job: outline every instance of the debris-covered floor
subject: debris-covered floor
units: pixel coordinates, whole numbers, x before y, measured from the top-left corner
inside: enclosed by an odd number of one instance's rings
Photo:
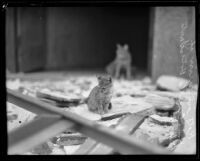
[[[187,80],[178,79],[175,77],[161,77],[158,79],[156,84],[152,84],[150,77],[142,77],[128,81],[123,79],[113,81],[114,87],[114,91],[112,101],[112,108],[109,113],[102,116],[88,111],[87,104],[64,104],[61,100],[61,102],[52,101],[40,96],[45,95],[51,95],[57,98],[73,100],[86,98],[89,94],[92,88],[97,85],[96,74],[89,74],[81,73],[75,74],[51,73],[45,74],[28,74],[32,76],[25,75],[25,77],[18,78],[14,76],[7,78],[6,87],[12,89],[17,90],[25,95],[31,96],[55,105],[64,110],[73,112],[87,119],[98,122],[100,124],[123,131],[132,136],[145,141],[165,147],[169,150],[179,153],[195,153],[196,135],[195,123],[196,119],[195,117],[197,93],[197,84],[190,85],[190,88],[185,88],[187,85]],[[114,152],[113,149],[97,142],[90,138],[70,129],[66,129],[66,131],[52,138],[43,144],[24,154],[28,154],[96,154],[109,154]],[[36,115],[7,102],[8,132],[30,121],[36,117]],[[132,124],[132,120],[134,124],[134,120],[129,119],[130,114],[136,114],[146,110],[152,110],[148,115],[149,117],[145,118],[140,126],[132,132],[128,131],[128,124]],[[93,146],[92,150],[85,152],[88,147]],[[121,113],[120,117],[111,117]]]

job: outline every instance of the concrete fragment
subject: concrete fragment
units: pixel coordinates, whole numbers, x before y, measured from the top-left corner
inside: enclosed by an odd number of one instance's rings
[[[145,119],[145,120],[141,125],[135,132],[133,135],[134,136],[139,139],[143,139],[149,142],[160,145],[166,147],[173,141],[176,139],[179,139],[179,137],[174,125],[179,122],[177,120],[176,122],[169,125],[161,125],[160,122],[162,121],[159,121],[159,123],[152,122],[152,118],[148,117],[150,118]]]
[[[144,141],[157,145],[159,145],[158,137],[157,139],[156,137],[152,138],[148,133],[144,133],[142,130],[142,128],[141,130],[140,128],[136,130],[134,134],[133,132],[133,135],[131,135],[134,139],[135,137],[140,140]]]
[[[178,122],[178,120],[177,120],[172,117],[162,117],[158,115],[155,114],[150,116],[150,121],[151,121],[158,124],[163,125],[168,125],[169,126],[174,124]]]
[[[60,136],[57,140],[56,144],[64,146],[77,145],[83,144],[85,141],[87,137],[79,134],[78,135],[76,134],[62,134],[62,136]]]
[[[80,148],[80,145],[74,145],[72,146],[64,146],[64,148],[65,154],[69,155],[74,154],[74,152]]]
[[[167,97],[160,96],[156,94],[150,94],[145,97],[145,101],[151,104],[155,107],[155,109],[167,111],[172,110],[175,108],[175,100],[171,98]]]
[[[66,155],[65,150],[61,148],[57,147],[55,147],[52,149],[52,153],[49,155]]]
[[[174,151],[175,150],[177,146],[181,141],[180,139],[177,139],[173,141],[168,145],[167,149],[170,151]]]
[[[8,88],[14,90],[18,90],[21,85],[22,85],[20,81],[20,79],[16,79],[14,80],[10,80],[6,81],[6,88]]]
[[[179,91],[184,89],[189,86],[189,80],[183,78],[172,76],[167,75],[163,75],[159,77],[156,82],[157,88],[163,90],[175,91]]]

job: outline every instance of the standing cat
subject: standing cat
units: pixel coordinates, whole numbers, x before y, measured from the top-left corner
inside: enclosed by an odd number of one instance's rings
[[[111,108],[112,106],[111,102],[112,94],[112,89],[113,85],[111,76],[105,75],[103,76],[99,76],[97,77],[98,81],[98,85],[93,88],[88,97],[86,101],[87,105],[88,105],[88,109],[93,112],[100,114],[104,114],[108,112]]]
[[[109,64],[106,68],[107,73],[111,74],[112,75],[116,77],[114,78],[119,78],[121,70],[122,69],[124,69],[126,74],[126,78],[129,79],[131,78],[131,54],[130,54],[128,45],[126,44],[123,46],[122,46],[119,44],[117,44],[116,57],[114,61]]]

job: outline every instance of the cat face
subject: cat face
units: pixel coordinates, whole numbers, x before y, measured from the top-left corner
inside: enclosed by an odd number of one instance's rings
[[[112,85],[112,77],[109,75],[102,75],[97,77],[99,85],[100,86],[108,86]]]
[[[116,53],[118,57],[123,57],[125,54],[126,56],[126,54],[129,49],[129,48],[128,44],[126,44],[123,46],[122,46],[119,44],[117,44],[117,52]]]
[[[117,52],[116,50],[117,57],[120,57],[118,58],[122,57],[127,54],[127,53],[129,49],[129,48],[128,44],[126,44],[123,46],[117,44]]]

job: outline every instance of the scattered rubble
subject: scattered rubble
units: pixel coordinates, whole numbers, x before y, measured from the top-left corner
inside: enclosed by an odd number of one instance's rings
[[[149,142],[153,144],[157,144],[165,147],[171,151],[176,150],[176,147],[181,143],[184,136],[185,121],[183,115],[187,115],[185,111],[182,115],[182,102],[187,103],[188,101],[188,96],[192,94],[193,97],[198,96],[192,93],[197,93],[195,85],[190,93],[183,91],[187,86],[187,80],[180,78],[169,76],[161,76],[157,81],[156,86],[152,84],[150,78],[146,77],[141,81],[135,80],[131,81],[123,80],[113,80],[114,88],[113,99],[111,100],[113,107],[108,114],[102,116],[89,111],[86,104],[79,104],[82,99],[88,97],[90,90],[97,84],[95,76],[78,76],[76,77],[70,77],[61,81],[51,81],[47,80],[39,81],[28,81],[17,79],[7,80],[6,85],[7,87],[20,92],[25,95],[36,97],[41,100],[54,105],[58,107],[62,107],[63,110],[73,112],[87,119],[108,127],[124,130],[132,136]],[[99,150],[114,152],[112,148],[109,148],[103,144],[99,144],[94,140],[82,135],[71,129],[66,129],[66,131],[59,135],[52,138],[45,143],[38,146],[26,154],[52,154],[84,154],[89,152],[92,154],[98,154]],[[8,132],[35,118],[36,115],[7,102]],[[128,118],[130,115],[137,113],[142,117],[140,124],[135,130],[126,131],[138,121]],[[123,126],[116,126],[120,123],[124,122]],[[99,145],[95,149],[91,150],[97,144]],[[158,91],[160,90],[168,90],[166,91]]]
[[[174,130],[174,126],[173,125],[167,126],[169,125],[161,125],[156,122],[156,123],[151,121],[153,120],[149,118],[147,118],[143,123],[135,132],[133,135],[134,136],[139,139],[141,139],[141,134],[143,139],[144,135],[145,136],[147,141],[153,143],[167,147],[170,143],[176,139],[180,138],[179,137]]]

